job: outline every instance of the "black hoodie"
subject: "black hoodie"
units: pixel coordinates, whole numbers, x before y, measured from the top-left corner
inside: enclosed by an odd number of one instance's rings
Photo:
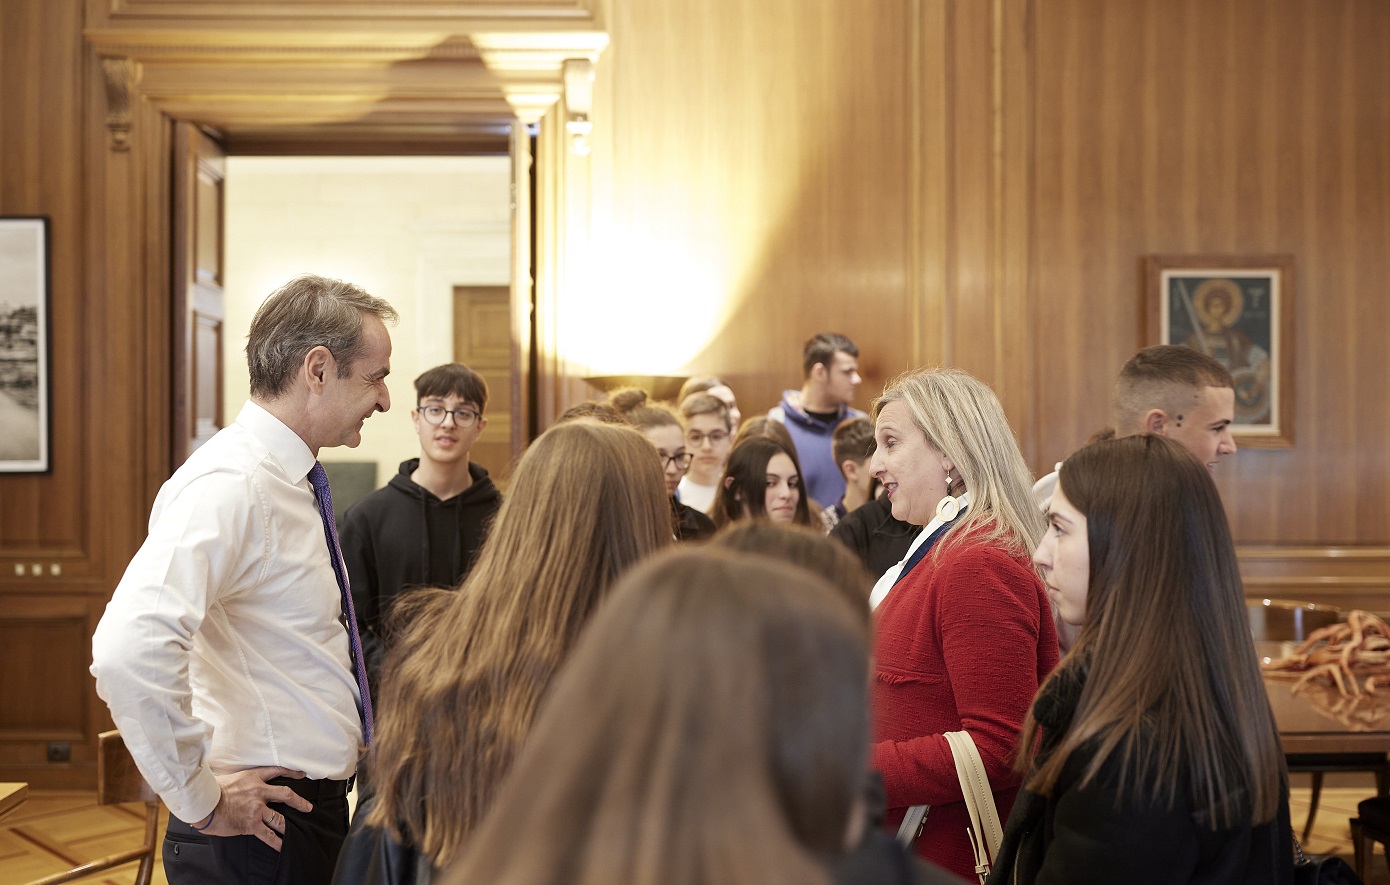
[[[484,468],[470,461],[468,467],[473,484],[462,493],[444,502],[410,478],[419,465],[419,458],[402,461],[399,471],[386,486],[371,493],[348,508],[342,520],[341,546],[348,573],[370,684],[375,688],[384,651],[382,623],[396,597],[409,588],[430,586],[455,587],[471,568],[501,501],[501,495]]]

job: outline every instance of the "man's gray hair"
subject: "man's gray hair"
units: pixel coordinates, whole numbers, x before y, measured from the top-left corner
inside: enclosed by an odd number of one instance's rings
[[[398,315],[388,302],[369,294],[359,286],[339,280],[302,274],[271,294],[257,311],[251,323],[246,349],[252,396],[273,399],[284,394],[307,353],[317,346],[325,346],[336,359],[338,378],[346,377],[363,348],[362,331],[364,316],[370,314],[385,323],[397,321]]]

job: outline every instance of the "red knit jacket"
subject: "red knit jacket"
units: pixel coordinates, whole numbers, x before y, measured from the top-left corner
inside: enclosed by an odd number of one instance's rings
[[[882,773],[888,805],[887,824],[894,833],[908,805],[932,805],[917,850],[921,856],[974,881],[974,859],[965,834],[969,821],[945,732],[966,729],[977,745],[991,783],[1001,822],[1008,818],[1021,778],[1012,768],[1021,726],[1039,685],[1060,659],[1047,593],[1026,555],[968,537],[946,539],[902,578],[876,610],[875,677],[873,691],[874,741],[870,764]]]

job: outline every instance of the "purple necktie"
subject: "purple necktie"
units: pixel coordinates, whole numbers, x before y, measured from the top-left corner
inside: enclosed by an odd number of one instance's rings
[[[373,716],[368,681],[349,583],[338,539],[329,483],[323,465],[317,461],[307,476],[314,491],[331,556],[334,572],[340,589],[342,608],[345,615],[351,652],[362,705],[361,711],[364,728],[364,742],[370,746],[373,730]]]

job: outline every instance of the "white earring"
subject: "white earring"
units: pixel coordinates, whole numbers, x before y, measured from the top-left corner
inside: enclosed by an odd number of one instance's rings
[[[938,503],[935,514],[937,519],[944,523],[950,522],[955,519],[959,512],[959,502],[950,492],[954,482],[948,470],[946,477],[947,494]]]

